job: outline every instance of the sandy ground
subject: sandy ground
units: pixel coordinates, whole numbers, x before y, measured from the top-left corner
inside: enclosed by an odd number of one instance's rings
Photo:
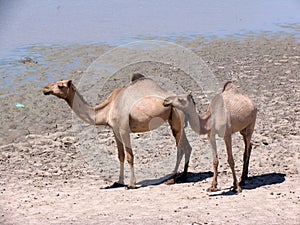
[[[219,192],[209,193],[205,191],[212,179],[212,168],[210,148],[205,136],[199,137],[187,127],[187,134],[193,149],[187,181],[168,186],[163,183],[164,179],[172,170],[175,164],[176,150],[174,140],[167,125],[153,132],[132,135],[133,147],[136,158],[136,175],[141,188],[129,191],[123,188],[105,189],[118,179],[118,164],[115,144],[111,130],[107,127],[98,128],[81,125],[77,128],[79,121],[72,117],[70,109],[63,101],[52,96],[43,96],[42,88],[47,82],[64,78],[72,79],[78,85],[82,74],[95,59],[113,48],[109,46],[97,45],[56,46],[32,46],[27,53],[38,62],[11,62],[9,67],[1,68],[3,89],[1,90],[0,183],[0,224],[255,224],[300,224],[300,179],[299,175],[300,161],[300,82],[300,46],[293,36],[262,34],[241,39],[208,39],[200,37],[194,40],[178,39],[177,43],[189,49],[202,58],[216,77],[221,87],[226,80],[231,80],[252,97],[259,109],[255,131],[252,142],[254,146],[250,162],[249,174],[250,178],[239,195],[229,191],[232,181],[232,176],[228,166],[223,143],[219,139],[218,148],[220,161],[219,174]],[[99,103],[107,93],[125,82],[132,73],[137,71],[154,78],[162,77],[178,81],[179,90],[192,91],[200,113],[204,113],[209,102],[202,92],[183,71],[175,69],[169,65],[155,62],[142,62],[132,65],[128,65],[115,73],[96,96]],[[237,172],[240,177],[242,167],[243,143],[240,134],[233,136],[233,149]],[[83,94],[88,91],[93,82],[82,87]],[[15,103],[23,103],[26,108],[16,108]],[[126,183],[129,177],[128,165],[126,165]],[[95,100],[88,99],[93,105]]]

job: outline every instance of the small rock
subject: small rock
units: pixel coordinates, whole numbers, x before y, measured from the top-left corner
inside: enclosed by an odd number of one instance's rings
[[[291,70],[288,70],[284,73],[287,74],[291,74]]]
[[[19,60],[19,63],[26,64],[38,64],[38,62],[33,60],[33,59],[29,57],[25,57],[21,60]]]
[[[289,61],[287,59],[283,59],[278,61],[281,63],[287,63]]]

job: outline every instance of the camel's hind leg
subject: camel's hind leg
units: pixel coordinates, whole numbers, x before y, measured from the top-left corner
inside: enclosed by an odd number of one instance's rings
[[[181,158],[177,160],[176,165],[176,173],[178,170],[178,168],[182,158],[182,154],[186,155],[185,156],[184,170],[182,175],[182,179],[186,179],[188,171],[189,162],[191,154],[192,149],[187,139],[186,134],[183,128],[181,135],[181,137],[179,141],[178,148],[179,150],[177,151]]]
[[[243,160],[243,169],[241,178],[240,183],[240,185],[244,185],[245,181],[248,177],[248,170],[250,158],[252,147],[251,143],[251,139],[253,132],[253,125],[250,125],[252,126],[246,128],[241,131],[240,132],[243,137],[244,142],[245,146],[245,148]]]
[[[172,175],[170,179],[166,181],[166,184],[173,184],[175,183],[175,179],[177,174],[180,163],[183,157],[184,152],[182,146],[181,146],[179,141],[181,136],[182,136],[180,131],[176,131],[178,130],[172,128],[172,131],[174,138],[175,136],[177,149],[177,154],[175,167],[172,173]],[[187,162],[184,169],[187,170],[188,166],[188,162]],[[188,171],[184,171],[184,174],[188,173],[186,172]]]
[[[182,137],[180,141],[180,145],[183,145],[185,157],[185,163],[184,170],[183,174],[185,178],[186,177],[188,172],[189,161],[190,159],[192,148],[189,143],[187,139],[185,131],[183,129]]]
[[[118,150],[118,156],[120,164],[120,171],[119,178],[118,182],[113,185],[117,186],[124,186],[124,163],[125,155],[123,143],[121,141],[119,136],[114,132],[114,134]]]
[[[135,188],[136,186],[135,187],[136,180],[134,170],[134,157],[131,146],[130,139],[130,133],[126,131],[121,131],[120,134],[122,141],[124,147],[126,151],[126,156],[128,163],[130,167],[130,182],[128,186],[128,188]]]
[[[229,136],[225,136],[224,139],[227,151],[228,157],[228,162],[232,172],[233,178],[233,189],[236,191],[241,192],[241,188],[237,180],[236,174],[235,171],[235,165],[232,152],[232,142],[231,135],[227,135]]]

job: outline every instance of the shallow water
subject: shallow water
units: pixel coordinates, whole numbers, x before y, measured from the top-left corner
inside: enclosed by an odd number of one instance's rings
[[[44,1],[24,0],[22,1],[2,1],[0,5],[0,25],[1,29],[0,36],[1,49],[10,49],[20,46],[38,44],[62,44],[85,43],[89,42],[117,44],[127,42],[133,39],[143,39],[147,37],[173,37],[194,35],[215,36],[221,36],[251,32],[270,31],[289,31],[281,26],[300,22],[300,2],[296,0],[268,0],[262,1],[258,0],[248,1],[233,0],[223,1],[219,0],[209,1],[199,1],[195,0],[187,1],[174,0],[164,1],[141,1],[137,0],[121,1],[100,1],[92,0],[87,2],[83,0],[71,1],[48,0]]]
[[[291,33],[299,38],[300,33],[299,23],[300,19],[300,1],[294,0],[259,1],[261,0],[247,1],[232,0],[226,1],[199,1],[195,0],[187,1],[140,1],[136,0],[124,1],[62,1],[57,0],[47,1],[23,0],[25,1],[1,1],[0,6],[0,87],[5,88],[12,88],[15,78],[25,82],[30,82],[42,75],[28,76],[29,72],[36,68],[26,65],[21,65],[17,61],[28,55],[38,62],[42,61],[45,53],[31,47],[33,46],[55,47],[61,45],[84,44],[88,43],[107,44],[115,46],[137,40],[153,39],[173,41],[181,37],[191,39],[196,38],[200,35],[206,37],[225,37],[244,38],[250,36],[254,36],[263,32],[267,35],[278,32]],[[53,66],[57,69],[49,72],[56,73],[60,65],[51,60],[48,67]],[[69,64],[68,68],[76,67],[79,63],[77,61]],[[52,80],[47,78],[51,74],[44,74],[46,81]],[[58,73],[66,73],[64,70]]]

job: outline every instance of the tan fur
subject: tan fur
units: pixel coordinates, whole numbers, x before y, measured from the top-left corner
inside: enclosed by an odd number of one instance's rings
[[[246,95],[240,92],[234,84],[230,82],[228,82],[224,85],[223,92],[214,97],[207,111],[203,116],[199,116],[196,110],[195,104],[191,95],[185,95],[171,96],[165,99],[164,104],[166,106],[172,106],[184,112],[193,130],[199,134],[208,134],[209,139],[212,147],[213,159],[214,175],[211,187],[210,186],[209,191],[217,191],[217,177],[218,159],[215,135],[217,134],[224,139],[226,146],[228,157],[228,162],[232,171],[233,177],[233,188],[238,191],[242,191],[240,185],[243,184],[248,175],[248,169],[251,150],[251,145],[250,141],[253,133],[256,119],[257,109],[252,100]],[[234,161],[232,151],[231,135],[239,130],[243,137],[245,146],[243,170],[240,183],[238,183],[237,180],[234,167]]]
[[[111,127],[114,133],[115,138],[118,150],[118,155],[120,163],[120,174],[118,184],[124,184],[124,160],[126,151],[127,160],[130,166],[131,174],[130,183],[128,187],[133,188],[136,181],[134,173],[134,158],[130,142],[130,133],[135,132],[145,132],[159,127],[164,121],[168,121],[171,127],[174,136],[176,140],[177,150],[177,161],[169,183],[174,183],[176,174],[181,160],[185,153],[185,167],[184,174],[186,175],[191,152],[191,148],[187,140],[184,130],[184,113],[171,107],[164,107],[162,103],[164,99],[173,93],[159,87],[153,80],[145,78],[142,74],[135,74],[132,79],[133,82],[129,85],[115,90],[100,104],[94,107],[87,104],[77,90],[70,79],[48,84],[44,88],[44,94],[51,94],[56,96],[65,100],[75,113],[84,121],[92,125],[107,125]]]

